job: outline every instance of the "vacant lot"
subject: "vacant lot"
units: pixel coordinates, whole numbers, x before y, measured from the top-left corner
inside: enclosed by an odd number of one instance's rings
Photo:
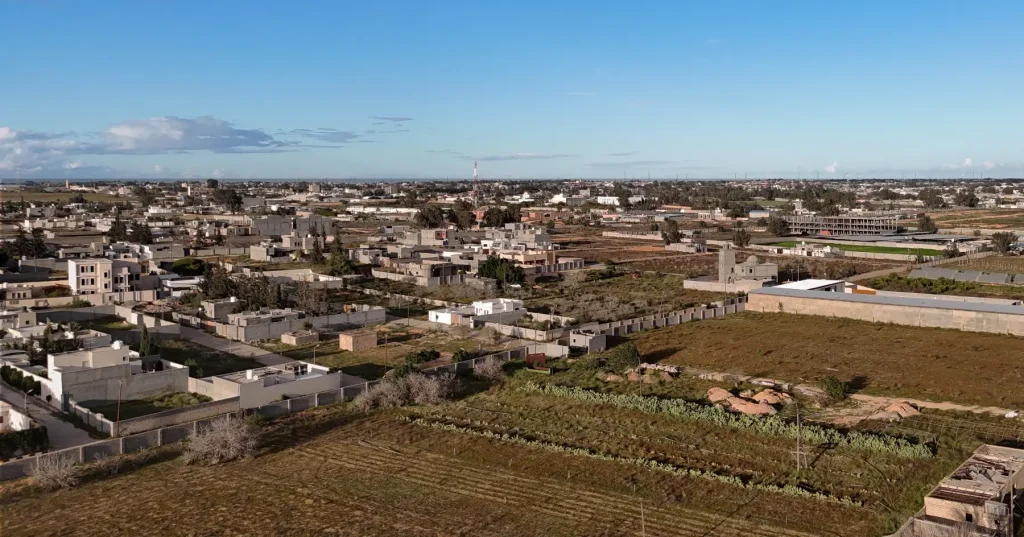
[[[365,415],[344,406],[327,407],[280,419],[267,429],[263,449],[255,459],[212,467],[189,467],[174,459],[155,463],[122,476],[95,479],[74,489],[52,494],[38,492],[23,482],[0,484],[0,507],[6,535],[59,535],[73,528],[76,535],[236,535],[469,536],[599,536],[706,537],[757,536],[800,537],[825,534],[854,537],[884,534],[919,505],[921,492],[960,460],[961,453],[953,449],[934,458],[900,459],[880,453],[831,449],[814,452],[812,467],[798,473],[793,469],[790,442],[773,440],[748,432],[519,390],[515,378],[507,388],[484,391],[459,402]],[[638,456],[668,466],[742,477],[744,483],[784,484],[801,482],[806,488],[856,501],[858,505],[768,491],[646,467],[628,462]]]
[[[307,345],[296,347],[285,345],[267,345],[263,347],[293,359],[314,362],[320,365],[340,368],[343,372],[369,380],[383,377],[386,371],[404,363],[406,355],[423,350],[436,350],[446,357],[461,348],[476,352],[495,348],[491,341],[485,342],[468,336],[462,337],[441,331],[428,331],[414,327],[408,327],[393,324],[374,328],[378,331],[378,346],[372,349],[352,352],[339,349],[337,337],[333,336],[320,342],[316,345]]]
[[[185,339],[167,340],[160,342],[160,354],[162,358],[177,363],[190,365],[192,376],[201,377],[217,375],[261,367],[260,363],[254,359],[247,357],[243,357],[214,350]]]
[[[984,284],[973,282],[955,281],[948,279],[909,278],[906,274],[890,274],[885,276],[872,279],[866,283],[866,286],[879,290],[947,295],[981,297],[1019,300],[1024,298],[1024,286],[1017,285]]]
[[[174,393],[165,395],[135,400],[123,400],[119,405],[115,402],[104,401],[93,404],[87,401],[79,403],[94,412],[102,414],[107,418],[113,420],[118,414],[118,407],[120,407],[120,419],[124,420],[177,408],[182,408],[211,401],[209,397],[197,394],[185,393]]]
[[[1024,363],[1019,359],[1024,351],[1024,339],[1008,336],[929,328],[920,328],[804,315],[743,313],[709,321],[695,322],[638,334],[633,338],[647,359],[720,371],[739,372],[794,381],[815,382],[827,375],[834,375],[867,392],[942,401],[1024,408],[1024,393],[1018,388],[1024,377]]]
[[[661,311],[665,312],[724,299],[726,294],[683,289],[683,276],[645,274],[637,278],[627,275],[592,281],[575,282],[571,279],[536,290],[533,296],[525,300],[526,307],[533,310],[550,311],[560,315],[576,318],[579,322],[617,320],[645,315]]]

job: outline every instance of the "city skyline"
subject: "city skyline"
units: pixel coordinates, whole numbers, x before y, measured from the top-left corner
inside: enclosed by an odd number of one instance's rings
[[[370,5],[305,4],[303,10],[266,3],[173,4],[4,3],[0,8],[3,34],[19,51],[0,60],[6,83],[0,91],[0,179],[176,178],[433,179],[471,178],[473,161],[479,161],[481,179],[524,178],[737,178],[1022,177],[1018,127],[1024,118],[1015,96],[1022,38],[1012,31],[1024,7],[1006,2],[969,6],[929,2],[838,6],[793,2],[778,7],[749,3],[741,7],[663,3],[593,6],[585,3],[427,6],[400,2]]]

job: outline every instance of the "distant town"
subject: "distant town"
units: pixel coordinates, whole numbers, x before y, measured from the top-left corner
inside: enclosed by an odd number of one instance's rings
[[[1011,536],[1021,524],[1020,489],[1024,482],[1024,256],[1024,179],[937,180],[486,180],[365,182],[297,181],[5,182],[0,189],[0,476],[5,528],[19,534],[59,533],[59,527],[89,527],[115,497],[138,499],[118,506],[147,520],[145,533],[180,532],[168,518],[148,512],[147,499],[169,495],[253,513],[253,524],[280,525],[276,534],[398,535],[419,524],[437,534],[514,535],[774,535]],[[193,534],[222,533],[223,527],[191,520]],[[132,521],[112,518],[111,533],[125,534]],[[501,530],[504,517],[516,520],[514,534]]]

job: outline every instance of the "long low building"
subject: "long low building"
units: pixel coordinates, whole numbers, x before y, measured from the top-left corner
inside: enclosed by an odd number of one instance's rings
[[[944,328],[968,331],[1007,334],[1024,336],[1024,306],[972,301],[966,301],[959,297],[903,293],[899,295],[854,293],[774,287],[751,290],[748,295],[746,311],[816,315],[845,318],[902,325]]]

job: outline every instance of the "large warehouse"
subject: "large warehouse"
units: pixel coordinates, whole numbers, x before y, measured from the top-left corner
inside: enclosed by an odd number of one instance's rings
[[[1011,304],[1007,301],[998,302],[964,297],[953,297],[905,293],[891,294],[869,294],[800,289],[781,286],[751,290],[748,295],[745,310],[759,312],[777,312],[828,316],[904,325],[933,327],[1024,336],[1024,306]]]

